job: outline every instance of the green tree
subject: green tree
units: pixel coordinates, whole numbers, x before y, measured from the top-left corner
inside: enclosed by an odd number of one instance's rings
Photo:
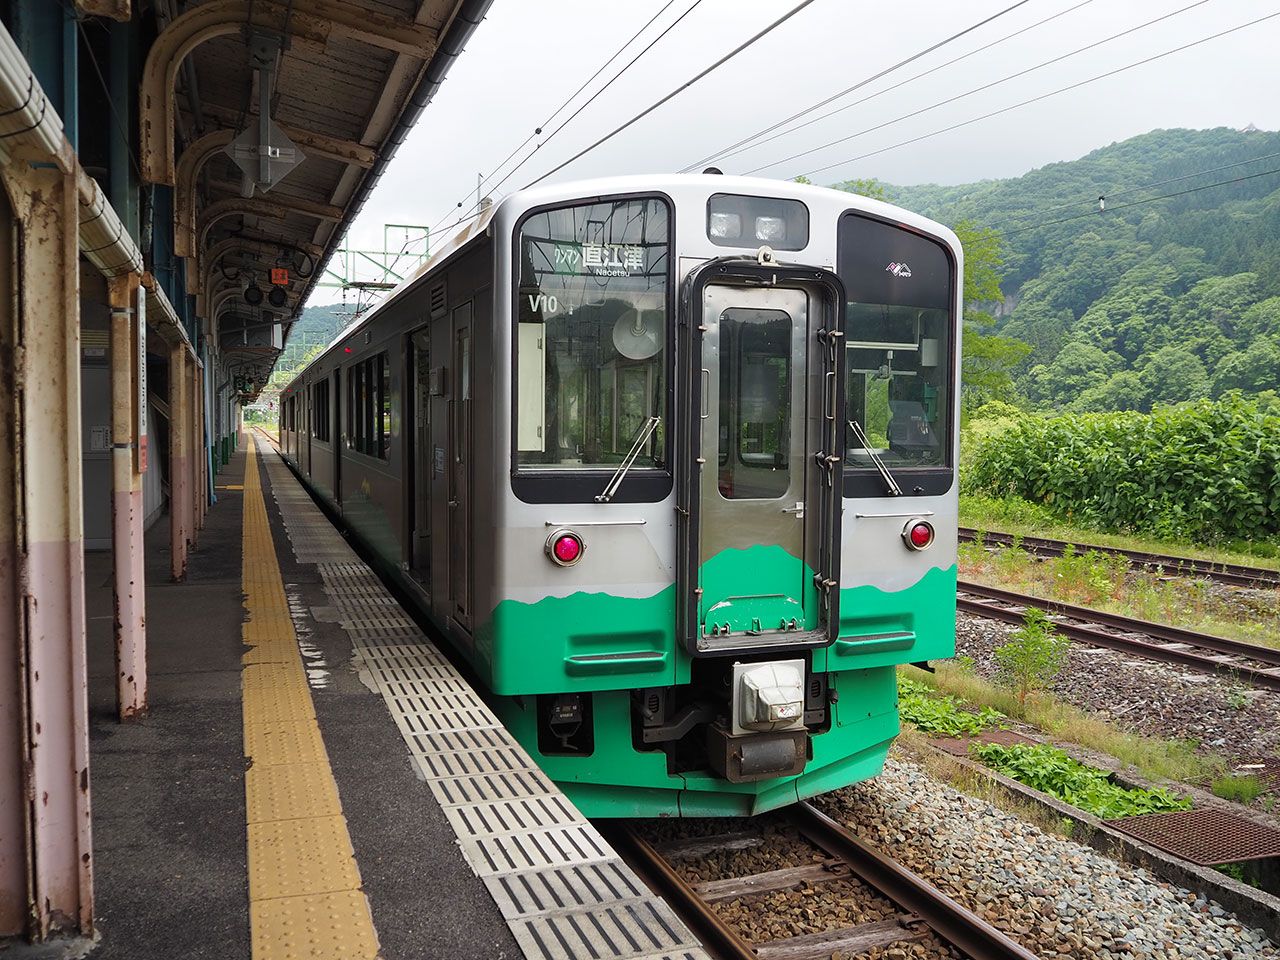
[[[1147,392],[1151,405],[1177,403],[1209,397],[1210,391],[1210,378],[1203,361],[1187,347],[1182,345],[1169,345],[1155,352],[1150,358],[1139,374],[1142,383]]]
[[[880,181],[874,178],[856,178],[836,184],[833,188],[886,202],[890,199],[885,187]],[[796,182],[801,182],[799,177]]]
[[[1061,671],[1066,659],[1069,640],[1057,634],[1046,613],[1038,608],[1027,609],[1022,627],[1014,632],[1009,642],[996,648],[993,653],[997,669],[997,681],[1016,692],[1020,705],[1024,706],[1029,695],[1047,689]]]
[[[1085,389],[1075,400],[1068,404],[1067,409],[1077,412],[1139,411],[1150,409],[1151,399],[1140,375],[1133,370],[1120,370],[1103,383]]]
[[[1247,349],[1225,355],[1215,366],[1212,381],[1212,389],[1215,396],[1235,389],[1250,393],[1259,393],[1280,386],[1280,338],[1264,338],[1256,341]]]

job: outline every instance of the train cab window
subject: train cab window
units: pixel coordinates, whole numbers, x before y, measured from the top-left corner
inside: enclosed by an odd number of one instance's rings
[[[660,494],[645,495],[646,479],[661,471],[669,491],[667,413],[670,377],[670,216],[667,202],[656,198],[622,198],[535,212],[520,223],[517,242],[514,432],[516,474],[587,472],[610,474],[630,459],[623,498],[662,499]],[[594,496],[604,483],[584,480]],[[574,494],[569,500],[593,498]]]
[[[848,213],[839,222],[837,271],[846,289],[846,496],[882,496],[886,491],[879,464],[891,471],[904,493],[938,494],[951,485],[955,266],[945,247],[936,240],[869,217]]]

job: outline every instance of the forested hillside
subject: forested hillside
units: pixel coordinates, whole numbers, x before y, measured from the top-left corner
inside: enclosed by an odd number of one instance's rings
[[[986,308],[996,317],[991,331],[1030,344],[1031,350],[1014,368],[1012,400],[1034,407],[1075,411],[1147,410],[1154,404],[1217,396],[1235,388],[1251,393],[1280,387],[1280,132],[1220,130],[1159,130],[1102,148],[1074,161],[1052,164],[1017,178],[951,186],[882,186],[889,199],[944,222],[996,230],[1002,246],[1001,288],[1005,299]]]

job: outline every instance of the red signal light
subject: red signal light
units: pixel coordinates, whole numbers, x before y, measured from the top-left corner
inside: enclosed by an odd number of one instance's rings
[[[923,550],[931,546],[935,538],[935,531],[931,523],[922,519],[914,519],[909,521],[903,530],[902,534],[905,545],[910,549],[916,551]]]
[[[585,548],[581,537],[572,531],[564,530],[556,530],[548,538],[545,549],[548,557],[554,562],[562,566],[571,566],[580,560]]]

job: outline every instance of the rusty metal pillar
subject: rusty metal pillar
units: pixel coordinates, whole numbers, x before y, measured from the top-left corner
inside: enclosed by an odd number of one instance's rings
[[[171,554],[171,576],[174,581],[183,581],[186,575],[191,512],[193,507],[190,488],[189,447],[191,419],[188,407],[190,395],[187,370],[187,349],[185,343],[177,343],[170,348],[169,381],[170,436],[169,459],[170,495],[169,503]]]
[[[0,878],[0,934],[19,934],[40,941],[59,934],[92,934],[92,848],[89,793],[80,398],[78,209],[76,178],[70,173],[11,161],[0,172],[6,190],[0,192],[0,238],[6,295],[0,298],[0,622]]]
[[[109,279],[112,430],[113,595],[118,717],[122,722],[139,718],[146,710],[146,658],[143,472],[147,469],[147,438],[144,430],[145,392],[145,295],[140,296],[140,277],[133,273]]]

